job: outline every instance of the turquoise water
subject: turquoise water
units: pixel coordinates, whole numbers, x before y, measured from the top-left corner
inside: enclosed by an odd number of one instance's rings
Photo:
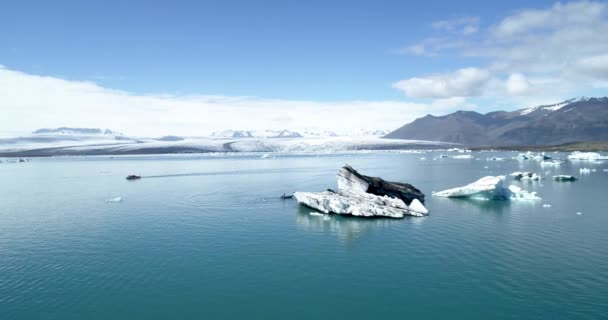
[[[279,156],[270,160],[255,156],[170,156],[36,159],[26,163],[0,163],[0,319],[309,319],[313,318],[362,319],[398,318],[537,319],[600,319],[608,314],[608,176],[608,164],[566,163],[558,169],[541,169],[537,162],[433,159],[433,154],[372,153],[368,154],[311,156]],[[427,194],[428,217],[397,220],[331,216],[329,220],[309,214],[312,210],[278,198],[284,192],[335,189],[335,172],[346,162],[365,174],[411,183]],[[485,175],[503,175],[522,170],[579,175],[580,166],[598,170],[573,183],[558,183],[547,179],[539,183],[513,183],[539,193],[543,202],[490,202],[433,198],[430,192],[463,185]],[[145,176],[142,180],[130,182],[123,178],[132,172]],[[120,203],[105,203],[105,199],[123,197]],[[489,154],[475,153],[476,158],[485,159]],[[500,153],[491,156],[514,156]]]

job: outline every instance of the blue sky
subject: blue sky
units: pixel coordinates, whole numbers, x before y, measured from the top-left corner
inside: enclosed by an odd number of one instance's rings
[[[129,96],[190,98],[194,96],[249,97],[282,101],[348,104],[359,101],[374,103],[402,103],[405,107],[402,122],[427,113],[446,113],[462,107],[483,112],[499,108],[517,108],[576,95],[600,95],[604,91],[608,73],[584,70],[604,70],[606,47],[602,45],[583,45],[595,36],[598,42],[605,42],[606,13],[605,4],[593,2],[512,1],[503,3],[483,1],[366,1],[52,1],[15,1],[3,4],[0,13],[0,62],[5,71],[35,78],[40,76],[70,82],[94,83],[101,90],[117,90]],[[545,45],[548,52],[560,50],[554,59],[537,59],[542,51],[536,45]],[[572,38],[566,29],[579,30],[583,36]],[[65,124],[37,121],[27,126]],[[25,106],[10,114],[28,114]],[[560,77],[569,78],[557,84],[548,81]],[[75,123],[94,124],[86,119],[74,119]],[[415,112],[408,112],[407,105],[416,103]],[[109,120],[99,126],[121,125]],[[374,128],[383,128],[378,124],[368,124]],[[394,129],[394,122],[387,129]]]

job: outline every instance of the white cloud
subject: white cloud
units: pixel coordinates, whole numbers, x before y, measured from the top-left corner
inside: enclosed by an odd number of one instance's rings
[[[523,10],[517,14],[506,17],[495,27],[494,32],[499,37],[506,37],[515,36],[528,33],[533,31],[557,29],[567,26],[593,26],[595,23],[603,20],[606,8],[606,3],[584,1],[563,4],[559,2],[555,4],[549,9],[533,9]]]
[[[0,131],[5,134],[25,134],[39,128],[65,126],[110,128],[130,135],[157,136],[170,134],[185,135],[206,135],[214,131],[229,129],[280,129],[285,128],[295,130],[310,129],[328,129],[347,132],[355,128],[376,129],[394,129],[429,113],[445,113],[458,106],[459,102],[464,104],[464,100],[452,100],[445,104],[430,104],[395,101],[349,101],[327,102],[269,99],[252,97],[201,96],[145,95],[104,88],[92,82],[64,80],[60,78],[34,75],[0,67]]]
[[[481,94],[483,87],[491,77],[487,70],[475,68],[464,68],[451,73],[433,75],[422,77],[415,77],[399,81],[393,84],[393,87],[401,90],[411,97],[418,98],[435,98],[466,97],[477,96]]]
[[[452,32],[459,33],[465,35],[469,35],[477,32],[480,19],[479,17],[463,17],[458,19],[444,20],[436,21],[431,24],[435,29]]]
[[[509,95],[518,96],[527,94],[531,89],[531,84],[524,75],[519,73],[515,73],[510,75],[506,81],[506,90]]]
[[[594,56],[581,59],[575,64],[574,68],[582,73],[599,79],[608,80],[608,53],[603,55]]]
[[[500,99],[505,98],[526,97],[527,101],[536,101],[542,97],[555,96],[555,92],[559,90],[561,95],[574,96],[591,88],[605,87],[608,79],[608,41],[605,40],[608,33],[608,2],[578,1],[577,2],[557,3],[547,8],[525,9],[504,17],[491,27],[478,30],[478,36],[465,38],[440,24],[445,32],[443,36],[435,36],[408,47],[415,49],[417,45],[424,50],[403,50],[408,53],[427,56],[449,55],[466,59],[470,67],[487,70],[490,74],[485,86],[480,90],[472,90],[473,94]],[[426,81],[427,91],[436,88],[436,83]],[[477,65],[470,62],[479,57]],[[417,92],[424,92],[424,88],[417,88]],[[454,97],[463,93],[454,91]]]

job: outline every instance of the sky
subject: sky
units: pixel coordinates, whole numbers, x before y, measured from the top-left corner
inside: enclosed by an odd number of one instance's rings
[[[223,1],[22,1],[4,2],[0,7],[0,135],[22,135],[38,129],[63,126],[108,128],[130,135],[148,136],[173,135],[199,136],[226,129],[249,129],[332,130],[345,133],[355,129],[392,130],[427,114],[442,115],[461,109],[482,112],[517,109],[558,102],[577,96],[606,96],[608,85],[608,2],[585,1],[565,2],[543,1],[511,1],[502,3],[485,1]]]

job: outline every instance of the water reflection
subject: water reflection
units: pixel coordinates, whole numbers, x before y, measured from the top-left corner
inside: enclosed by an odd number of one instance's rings
[[[354,241],[375,230],[382,230],[398,224],[407,223],[420,224],[427,218],[423,217],[407,217],[403,219],[385,218],[368,218],[338,215],[339,214],[325,214],[310,208],[303,206],[298,206],[296,217],[297,226],[308,232],[322,233],[327,234],[335,234],[341,241],[348,242]]]

